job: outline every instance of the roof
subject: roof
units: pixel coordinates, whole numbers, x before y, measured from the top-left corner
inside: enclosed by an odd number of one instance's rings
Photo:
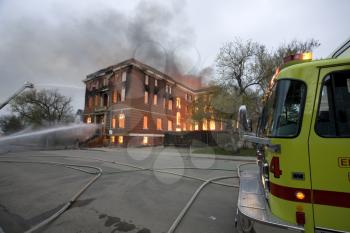
[[[83,82],[87,82],[87,81],[95,79],[108,74],[112,74],[113,72],[129,66],[133,66],[136,67],[141,70],[145,73],[147,74],[147,73],[160,79],[165,79],[171,83],[172,83],[181,87],[187,89],[192,92],[197,92],[198,88],[189,87],[189,86],[183,83],[178,81],[166,74],[154,68],[139,61],[134,58],[132,58],[108,67],[99,70],[93,73],[89,74]],[[183,77],[182,80],[185,78],[187,77]]]

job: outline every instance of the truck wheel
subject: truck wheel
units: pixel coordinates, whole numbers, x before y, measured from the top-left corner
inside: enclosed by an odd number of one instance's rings
[[[242,218],[239,218],[238,226],[238,230],[241,232],[246,233],[255,233],[255,231],[253,227],[254,224],[253,223],[250,219],[244,217],[240,217]]]

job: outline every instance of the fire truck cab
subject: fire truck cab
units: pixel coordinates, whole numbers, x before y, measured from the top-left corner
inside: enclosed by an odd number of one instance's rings
[[[312,62],[308,54],[301,54],[296,57],[304,61],[298,64],[288,65],[280,70],[274,77],[271,83],[269,92],[264,98],[264,104],[259,121],[256,133],[244,133],[244,139],[257,144],[257,164],[244,164],[239,167],[240,183],[236,223],[239,230],[243,232],[314,232],[319,233],[350,232],[350,39],[333,53],[331,58]],[[241,107],[239,116],[245,116],[245,108]]]

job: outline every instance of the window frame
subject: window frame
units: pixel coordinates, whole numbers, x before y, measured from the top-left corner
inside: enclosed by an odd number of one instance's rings
[[[317,130],[317,124],[318,114],[320,110],[321,100],[322,96],[322,92],[325,80],[325,79],[333,73],[333,74],[335,73],[346,72],[346,71],[350,73],[350,70],[348,69],[345,69],[341,70],[334,70],[327,73],[322,79],[321,85],[320,87],[316,87],[320,89],[319,96],[315,98],[318,98],[318,102],[317,107],[315,114],[314,131],[316,134],[318,136],[322,138],[350,138],[350,136],[336,136],[338,135],[332,136],[327,136],[319,134],[319,133]],[[332,96],[333,104],[333,108],[335,107],[334,96]],[[335,87],[332,87],[333,92],[334,92],[333,88]],[[333,95],[335,94],[333,93],[332,93]],[[336,124],[335,127],[337,127]],[[335,121],[336,123],[336,118]]]
[[[149,128],[148,121],[149,123],[148,118],[148,117],[149,116],[145,115],[143,117],[143,130],[148,130]]]
[[[144,93],[144,104],[149,104],[149,93],[150,92],[146,91]]]
[[[156,121],[156,129],[159,130],[163,130],[162,123],[162,118],[157,118]]]
[[[158,95],[157,94],[153,94],[153,105],[158,105]]]
[[[124,113],[119,113],[118,116],[118,129],[125,129],[125,124],[126,118]]]
[[[300,123],[298,126],[298,129],[295,135],[291,136],[271,136],[269,133],[269,132],[262,136],[272,138],[286,138],[290,139],[297,138],[300,134],[302,128],[303,122],[304,113],[306,101],[308,94],[308,87],[307,83],[303,80],[294,78],[284,77],[282,78],[277,79],[274,85],[277,85],[278,82],[284,80],[297,81],[303,83],[303,84],[305,87],[305,95],[302,100],[301,103],[301,107],[299,115]],[[265,107],[267,102],[266,102],[264,106]],[[270,95],[269,99],[271,97]],[[274,102],[273,104],[275,104]],[[259,130],[258,128],[257,130]],[[276,87],[277,89],[277,86]]]
[[[122,87],[121,94],[121,102],[124,102],[126,99],[126,88],[124,87]]]

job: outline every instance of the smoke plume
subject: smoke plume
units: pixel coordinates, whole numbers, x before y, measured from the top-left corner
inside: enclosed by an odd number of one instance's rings
[[[176,77],[185,74],[197,74],[201,71],[198,66],[200,58],[198,51],[194,47],[195,36],[191,27],[186,24],[185,1],[174,1],[168,4],[146,1],[142,1],[136,4],[131,12],[115,6],[89,1],[77,3],[61,3],[61,1],[43,1],[33,0],[30,5],[25,7],[18,1],[6,1],[0,2],[0,37],[0,61],[1,79],[9,88],[1,88],[0,98],[3,99],[28,80],[40,85],[55,84],[62,86],[83,87],[80,91],[67,90],[69,94],[75,93],[75,107],[82,107],[84,92],[82,81],[86,75],[108,66],[133,57],[164,72]],[[194,61],[188,51],[198,54]]]

